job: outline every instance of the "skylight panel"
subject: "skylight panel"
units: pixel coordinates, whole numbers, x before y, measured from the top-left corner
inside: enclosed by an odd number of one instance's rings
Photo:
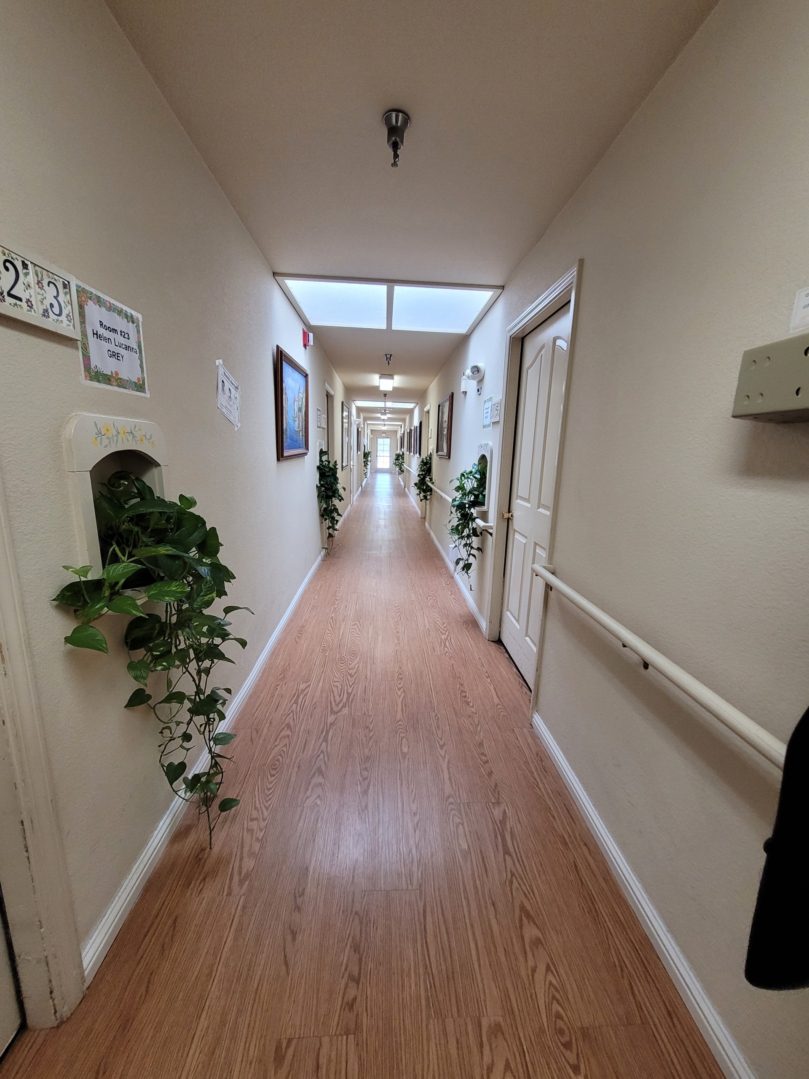
[[[314,326],[322,326],[375,329],[385,329],[387,322],[387,285],[334,281],[300,280],[285,278],[286,284],[309,323]]]
[[[491,289],[467,289],[395,285],[394,292],[392,328],[398,330],[465,334],[495,294]]]
[[[354,401],[355,406],[359,408],[370,408],[377,409],[384,403],[380,400],[362,400],[358,401]],[[411,409],[415,408],[415,402],[406,402],[388,401],[387,404],[388,409]]]

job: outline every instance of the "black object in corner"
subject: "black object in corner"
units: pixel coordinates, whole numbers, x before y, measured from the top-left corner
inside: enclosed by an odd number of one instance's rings
[[[766,858],[751,928],[745,970],[746,981],[757,988],[777,990],[809,988],[809,708],[802,717],[788,742],[778,806],[772,837],[764,844]]]

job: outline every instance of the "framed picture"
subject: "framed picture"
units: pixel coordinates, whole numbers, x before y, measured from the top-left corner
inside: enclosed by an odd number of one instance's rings
[[[437,420],[436,453],[438,457],[449,458],[451,454],[452,420],[453,408],[453,394],[452,392],[438,404]]]
[[[358,423],[356,430],[356,453],[360,454],[362,449],[361,440],[361,428]]]
[[[341,414],[341,469],[348,467],[350,452],[349,406],[343,400]]]
[[[275,400],[277,455],[278,460],[307,455],[309,448],[309,412],[308,373],[278,345],[276,350],[275,383]]]
[[[422,453],[422,422],[420,419],[417,429],[417,443],[416,454],[421,457]]]

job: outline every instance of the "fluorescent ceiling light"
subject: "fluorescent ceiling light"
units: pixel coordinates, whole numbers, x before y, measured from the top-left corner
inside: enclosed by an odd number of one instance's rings
[[[385,403],[379,400],[362,400],[353,402],[356,407],[361,408],[369,408],[378,410]],[[397,409],[412,409],[416,407],[415,403],[411,403],[392,401],[388,401],[387,404],[388,409],[396,408]]]
[[[384,393],[393,391],[394,385],[394,375],[379,375],[378,382],[379,380],[379,390]]]
[[[394,291],[392,329],[399,330],[465,334],[495,294],[491,289],[466,289],[396,285]]]
[[[286,284],[309,323],[315,326],[385,329],[387,325],[387,286],[383,284],[374,284],[332,281],[300,280],[285,278]]]

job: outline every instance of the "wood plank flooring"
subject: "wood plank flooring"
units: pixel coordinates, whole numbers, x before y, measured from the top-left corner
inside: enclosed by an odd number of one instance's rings
[[[575,1076],[596,1079],[711,1079],[721,1074],[529,726],[529,694],[502,647],[485,641],[398,480],[380,473],[367,486],[301,602],[240,718],[228,793],[242,797],[241,807],[224,821],[211,854],[193,817],[185,819],[77,1011],[59,1030],[23,1033],[0,1066],[0,1079],[125,1079],[540,1079]]]

